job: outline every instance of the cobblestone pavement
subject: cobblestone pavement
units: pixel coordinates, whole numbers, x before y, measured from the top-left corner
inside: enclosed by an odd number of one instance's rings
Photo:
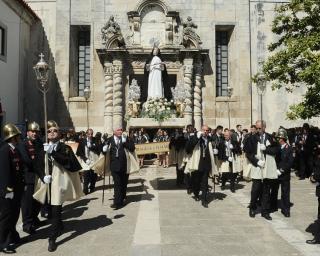
[[[314,193],[315,188],[308,180],[300,181],[293,176],[291,190],[291,200],[294,204],[291,210],[291,218],[286,218],[279,212],[272,214],[273,220],[267,221],[258,215],[254,218],[249,218],[247,206],[249,201],[251,183],[243,181],[238,184],[236,193],[231,193],[228,189],[221,191],[220,187],[216,187],[216,192],[211,191],[209,198],[209,208],[204,208],[182,189],[175,186],[175,168],[148,168],[130,177],[127,199],[128,203],[124,208],[115,211],[109,207],[112,202],[113,192],[110,186],[106,186],[104,203],[102,206],[102,180],[97,185],[97,190],[78,201],[65,205],[63,214],[65,230],[58,240],[58,250],[54,253],[47,252],[47,238],[50,231],[48,225],[43,227],[34,236],[27,236],[21,230],[21,222],[18,228],[26,243],[17,248],[17,255],[65,255],[70,256],[74,255],[139,256],[184,256],[243,255],[320,255],[320,245],[306,245],[305,240],[313,237],[306,230],[313,223],[317,213],[317,202]]]

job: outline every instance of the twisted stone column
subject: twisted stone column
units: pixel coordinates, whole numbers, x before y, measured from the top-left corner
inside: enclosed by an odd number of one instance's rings
[[[108,62],[104,62],[104,75],[105,79],[104,96],[104,131],[108,133],[108,134],[112,134],[113,132],[113,81],[113,67],[112,63]]]
[[[123,94],[122,77],[123,65],[121,60],[117,60],[113,61],[113,129],[120,128],[122,128],[123,124]]]
[[[193,69],[193,59],[191,58],[188,58],[184,59],[184,85],[188,92],[188,94],[185,101],[186,106],[184,112],[184,116],[187,120],[188,124],[193,124],[193,115],[192,117],[193,111],[193,103],[192,99],[193,89],[192,85]]]
[[[201,64],[200,62],[195,65],[195,77],[194,96],[194,125],[197,130],[200,130],[202,125],[202,73],[203,69],[202,62]]]

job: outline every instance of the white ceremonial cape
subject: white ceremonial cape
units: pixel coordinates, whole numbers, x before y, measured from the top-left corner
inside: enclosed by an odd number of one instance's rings
[[[200,147],[200,143],[198,142],[195,147],[191,156],[186,165],[185,172],[186,173],[191,173],[194,171],[198,170],[201,152]],[[211,163],[211,175],[218,175],[217,171],[215,167],[215,163],[212,145],[211,143],[208,143],[209,147],[209,151]]]
[[[79,199],[83,194],[80,179],[79,172],[71,172],[66,170],[59,164],[53,159],[52,165],[53,163],[52,172],[52,182],[50,185],[51,188],[50,193],[50,205],[61,205],[67,201],[73,201]],[[48,190],[48,185],[43,183],[39,180],[34,195],[33,194],[34,199],[43,204],[45,203]]]
[[[261,153],[260,146],[261,144],[258,142],[256,158],[260,160],[266,161],[265,162],[265,164],[264,168],[256,167],[251,164],[248,165],[248,168],[250,168],[251,178],[254,179],[276,179],[278,178],[277,171],[276,173],[277,168],[275,158],[276,157],[269,155],[267,153],[265,158],[263,153]]]
[[[101,176],[104,176],[104,172],[106,176],[110,176],[111,175],[110,164],[110,151],[108,150],[104,156],[103,153],[100,157],[92,167],[92,170],[96,173]],[[138,158],[135,152],[133,153],[128,150],[125,147],[125,151],[127,162],[127,174],[130,174],[135,173],[140,171],[139,163]]]

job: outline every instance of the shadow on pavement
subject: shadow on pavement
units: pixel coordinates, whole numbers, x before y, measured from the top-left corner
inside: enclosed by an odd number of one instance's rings
[[[63,220],[64,220],[72,218],[77,218],[82,216],[84,212],[89,208],[87,207],[83,207],[88,205],[90,201],[96,200],[99,198],[85,198],[70,204],[63,207],[63,214],[62,212]]]
[[[154,190],[184,190],[186,189],[184,185],[178,186],[177,187],[176,180],[177,179],[166,179],[162,177],[160,177],[150,181],[150,183]]]
[[[95,218],[76,220],[72,220],[64,222],[64,228],[63,233],[72,232],[69,236],[57,242],[58,246],[77,237],[78,236],[83,235],[88,232],[103,228],[112,224],[113,223],[111,219],[107,218],[107,216],[105,215],[99,215],[101,216],[93,217]]]
[[[310,225],[306,228],[306,232],[311,233],[315,238],[320,239],[320,220],[315,220],[313,223],[309,224]]]
[[[211,193],[212,192],[208,193],[207,198],[208,204],[213,201],[218,200],[224,200],[222,199],[226,198],[227,195],[223,193],[219,192]]]

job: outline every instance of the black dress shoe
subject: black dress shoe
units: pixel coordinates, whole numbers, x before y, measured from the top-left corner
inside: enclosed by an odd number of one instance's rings
[[[272,217],[267,213],[263,214],[260,215],[267,220],[272,220]]]
[[[286,217],[290,217],[290,212],[281,210],[281,213]]]
[[[208,204],[206,200],[202,200],[202,202],[201,203],[204,208],[208,208]]]
[[[12,254],[16,253],[16,251],[12,246],[8,246],[4,248],[3,248],[1,252],[3,252],[5,254]]]
[[[191,194],[192,192],[192,190],[191,189],[187,189],[187,194]]]
[[[231,188],[230,191],[233,193],[235,193],[235,188]]]
[[[320,240],[319,239],[315,239],[315,238],[311,240],[306,240],[306,243],[309,244],[320,244]]]
[[[200,201],[200,199],[199,195],[195,195],[192,197],[196,200],[194,201]]]
[[[32,235],[36,233],[35,228],[33,227],[29,227],[31,228],[23,228],[23,230],[24,232],[30,234],[28,235]]]
[[[254,218],[256,213],[255,214],[255,209],[251,209],[250,207],[249,212],[249,216],[252,218]]]
[[[56,251],[57,247],[57,245],[55,241],[56,240],[49,239],[48,251],[51,252],[52,252]]]

